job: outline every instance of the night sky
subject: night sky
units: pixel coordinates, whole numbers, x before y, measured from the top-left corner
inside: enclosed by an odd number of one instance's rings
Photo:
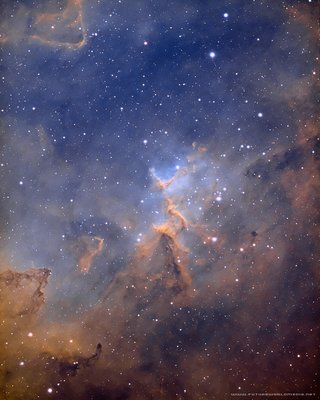
[[[1,62],[0,131],[0,400],[172,400],[217,400],[237,398],[320,398],[319,358],[320,310],[319,294],[320,238],[319,35],[319,2],[312,0],[297,1],[265,0],[1,0],[0,25]]]

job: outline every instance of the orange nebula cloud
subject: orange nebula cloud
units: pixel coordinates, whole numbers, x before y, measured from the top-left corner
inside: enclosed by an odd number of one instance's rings
[[[171,198],[165,198],[164,200],[166,208],[166,211],[169,217],[169,219],[163,223],[158,225],[153,225],[154,231],[160,234],[167,235],[172,238],[176,238],[179,233],[183,230],[187,228],[188,222],[184,216],[178,211],[176,206]]]
[[[88,273],[93,263],[95,258],[100,255],[103,249],[104,239],[97,236],[93,237],[84,236],[80,238],[79,246],[80,250],[80,254],[78,264],[80,271],[85,274]]]
[[[25,315],[31,315],[36,313],[40,308],[44,302],[44,296],[43,289],[47,284],[50,273],[50,270],[44,268],[40,269],[32,268],[23,272],[19,272],[9,269],[0,273],[0,315],[6,319],[9,317],[21,317]]]
[[[40,12],[34,9],[29,9],[24,6],[20,7],[14,16],[15,20],[15,28],[5,25],[1,26],[1,30],[5,32],[0,37],[0,43],[15,43],[24,40],[31,40],[42,43],[49,46],[58,47],[62,47],[66,49],[76,50],[82,47],[86,44],[86,36],[83,18],[83,8],[81,0],[68,0],[63,10],[53,11],[49,11]],[[28,18],[31,18],[32,22],[29,22]]]
[[[156,179],[155,185],[157,189],[162,190],[163,190],[170,186],[175,180],[176,176],[174,176],[168,180],[165,181],[155,176],[155,181]]]
[[[170,179],[166,180],[162,180],[156,175],[154,170],[152,168],[151,173],[151,174],[155,181],[155,187],[159,190],[164,190],[166,189],[175,182],[177,178],[187,175],[188,171],[188,169],[186,168],[182,168],[178,170],[177,171]]]
[[[318,40],[320,31],[319,22],[318,24],[320,10],[320,6],[317,2],[312,8],[305,4],[301,4],[297,6],[289,6],[285,8],[289,16],[293,21],[301,24],[308,27],[309,31],[312,33],[314,39]]]
[[[166,198],[165,201],[167,214],[168,212],[169,216],[171,216],[177,219],[181,224],[181,229],[183,229],[187,228],[188,223],[186,219],[179,211],[171,198]]]
[[[198,143],[197,142],[193,142],[192,145],[193,150],[197,150],[197,152],[201,153],[199,154],[203,154],[207,152],[208,150],[208,148],[206,146],[202,145],[198,145]]]
[[[185,296],[189,290],[192,283],[192,279],[188,271],[186,261],[187,255],[185,251],[183,251],[178,242],[173,238],[165,234],[162,234],[159,239],[158,248],[163,249],[165,254],[164,259],[164,269],[160,273],[153,276],[153,279],[161,279],[162,284],[163,284],[169,289],[173,289],[175,293],[181,295]],[[180,297],[179,301],[183,300]]]
[[[61,46],[70,49],[78,49],[82,47],[86,44],[85,32],[82,13],[82,5],[80,0],[68,0],[68,1],[63,12],[55,13],[45,13],[37,15],[35,19],[34,29],[36,33],[31,36],[32,40],[37,40],[45,44],[53,46]]]

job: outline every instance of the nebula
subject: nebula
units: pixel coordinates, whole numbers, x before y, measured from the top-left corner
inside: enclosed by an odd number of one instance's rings
[[[29,42],[36,41],[48,46],[62,47],[72,50],[80,48],[85,45],[86,40],[82,14],[82,5],[80,0],[69,0],[61,7],[58,1],[45,0],[39,8],[31,8],[23,2],[19,2],[19,6],[15,12],[14,19],[15,23],[14,26],[10,25],[8,20],[4,20],[1,27],[1,32],[0,43],[15,43],[21,41]],[[4,8],[6,11],[6,2],[4,2]]]
[[[54,399],[59,400],[140,400],[161,399],[202,400],[265,397],[319,398],[319,330],[320,144],[318,124],[318,19],[320,8],[316,2],[250,2],[242,0],[207,2],[199,1],[151,2],[47,0],[38,4],[26,0],[3,3],[0,21],[3,94],[1,101],[0,166],[0,318],[0,400]]]
[[[104,240],[96,236],[92,238],[90,237],[79,237],[77,246],[79,253],[79,258],[78,265],[82,273],[87,273],[91,267],[94,260],[103,250],[103,244]],[[76,253],[76,250],[73,251]]]

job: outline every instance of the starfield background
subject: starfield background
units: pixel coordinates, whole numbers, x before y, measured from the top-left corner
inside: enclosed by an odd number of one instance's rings
[[[1,62],[0,241],[0,399],[7,400],[59,399],[66,400],[228,399],[247,394],[246,398],[287,396],[320,398],[319,377],[319,186],[319,5],[318,1],[216,0],[80,0],[2,1],[0,23]]]

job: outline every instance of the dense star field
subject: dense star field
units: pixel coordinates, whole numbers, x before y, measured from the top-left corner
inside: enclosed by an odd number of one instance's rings
[[[319,359],[320,329],[319,274],[320,150],[319,127],[319,2],[312,0],[42,0],[1,0],[0,20],[1,70],[0,123],[0,400],[172,400],[217,400],[237,398],[320,398]]]

